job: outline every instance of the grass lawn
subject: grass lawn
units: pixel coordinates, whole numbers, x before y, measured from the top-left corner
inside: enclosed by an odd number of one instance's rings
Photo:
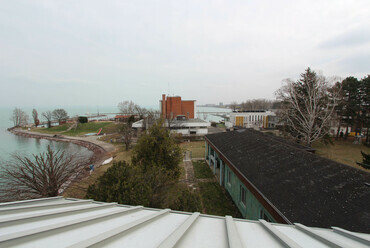
[[[70,124],[61,124],[63,125],[54,126],[50,128],[32,128],[31,132],[32,131],[43,133],[51,133],[51,134],[64,132],[72,125]]]
[[[96,182],[97,178],[104,174],[104,173],[107,169],[113,165],[112,161],[111,163],[95,168],[94,172],[89,177],[85,178],[82,180],[73,184],[69,187],[67,189],[63,194],[64,197],[69,197],[83,199],[85,198],[86,193],[88,186]],[[126,151],[122,147],[116,154],[113,161],[117,161],[123,160],[129,162],[131,161],[131,156],[132,150]]]
[[[203,213],[221,216],[230,215],[238,218],[242,217],[239,211],[230,198],[226,194],[226,193],[217,182],[199,182],[199,187],[202,205],[203,205]]]
[[[78,124],[77,128],[72,128],[71,130],[67,131],[67,129],[73,124],[64,124],[62,125],[49,128],[35,128],[31,130],[33,131],[43,133],[56,134],[60,134],[70,136],[80,136],[89,133],[97,133],[101,127],[102,129],[102,133],[112,133],[117,132],[117,126],[115,123],[111,122],[87,122],[89,123]]]
[[[194,174],[197,179],[203,179],[210,178],[214,178],[214,176],[211,170],[208,165],[207,165],[205,161],[201,160],[203,161],[193,161]]]
[[[354,138],[350,138],[346,141],[340,140],[333,140],[334,145],[326,145],[319,142],[315,142],[312,147],[316,149],[316,154],[328,158],[332,160],[352,166],[360,169],[367,170],[356,164],[356,162],[362,162],[362,158],[361,151],[368,153],[370,153],[370,148],[363,145],[357,145],[352,143]]]
[[[192,155],[192,158],[204,158],[205,156],[205,142],[203,141],[194,141],[190,142],[185,142],[180,144],[180,147],[184,150],[191,151]]]

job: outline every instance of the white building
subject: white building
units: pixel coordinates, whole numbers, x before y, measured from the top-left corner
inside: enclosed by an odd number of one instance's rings
[[[205,121],[198,118],[192,119],[184,119],[178,118],[180,119],[169,120],[171,121],[165,121],[165,127],[170,127],[171,132],[174,133],[182,134],[184,136],[203,136],[207,134],[208,134],[208,128],[210,125],[210,123]],[[143,127],[143,121],[145,120],[141,120],[134,123],[133,123],[132,127],[135,128],[139,129]]]
[[[229,127],[232,126],[237,126],[247,128],[256,128],[254,129],[263,128],[270,128],[269,123],[269,116],[276,116],[274,112],[270,111],[260,110],[256,110],[254,111],[248,111],[232,112],[228,115],[230,115],[230,122],[225,125]]]

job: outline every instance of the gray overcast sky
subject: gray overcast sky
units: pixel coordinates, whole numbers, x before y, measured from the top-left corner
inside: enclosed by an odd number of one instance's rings
[[[198,0],[98,1],[55,0],[37,1],[1,0],[0,5],[0,106],[90,105],[115,106],[122,100],[131,100],[142,105],[157,105],[162,93],[180,95],[185,99],[195,99],[199,104],[238,101],[259,98],[274,99],[274,91],[280,87],[283,79],[290,78],[297,79],[308,65],[315,70],[321,70],[325,76],[353,76],[361,78],[370,73],[370,0],[299,1],[231,0],[220,1],[216,0],[202,1]]]

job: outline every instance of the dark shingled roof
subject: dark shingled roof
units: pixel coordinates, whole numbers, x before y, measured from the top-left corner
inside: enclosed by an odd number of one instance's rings
[[[209,141],[292,223],[297,222],[310,226],[327,227],[336,226],[358,232],[370,233],[370,187],[364,184],[370,182],[370,173],[324,158],[309,152],[304,149],[286,141],[282,142],[278,138],[252,130],[243,129],[231,132],[211,134],[206,136]]]

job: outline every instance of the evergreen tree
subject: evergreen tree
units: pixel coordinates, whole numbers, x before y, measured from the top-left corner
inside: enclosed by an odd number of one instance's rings
[[[138,167],[133,166],[121,160],[120,162],[114,163],[102,176],[98,178],[97,182],[92,185],[90,185],[87,191],[86,198],[91,198],[98,201],[111,202],[117,202],[121,204],[149,206],[153,191],[152,190],[149,183],[146,181],[145,176]]]
[[[362,163],[357,162],[357,164],[366,169],[370,169],[370,154],[367,154],[361,151],[362,157],[363,155],[363,159]]]
[[[182,156],[181,148],[177,145],[173,137],[171,137],[169,130],[163,127],[163,121],[159,121],[161,122],[156,123],[149,129],[147,133],[142,136],[138,141],[134,149],[132,160],[133,164],[139,165],[143,167],[145,172],[149,167],[161,168],[165,170],[170,178],[178,179],[180,172],[179,163],[181,162]]]

